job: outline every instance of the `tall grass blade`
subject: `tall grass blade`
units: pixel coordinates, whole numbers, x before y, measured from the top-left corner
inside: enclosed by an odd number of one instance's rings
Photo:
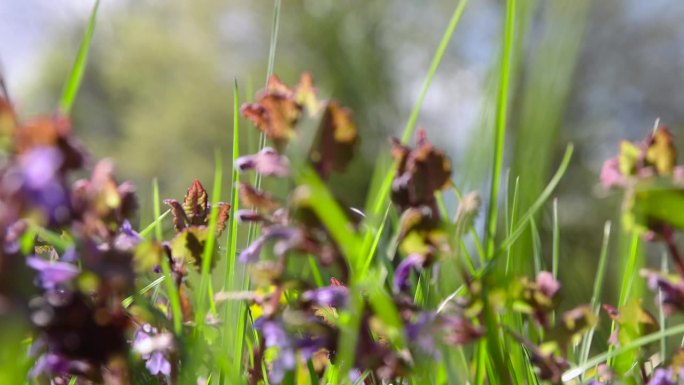
[[[204,317],[206,312],[205,307],[208,299],[212,312],[216,315],[216,310],[213,298],[213,291],[210,273],[210,269],[216,246],[216,234],[218,211],[218,204],[221,198],[223,168],[220,155],[217,151],[215,158],[214,179],[212,192],[211,209],[209,221],[209,235],[205,244],[203,252],[200,281],[200,288],[197,292],[197,310],[195,314],[197,326],[204,324]]]
[[[547,200],[560,181],[560,180],[567,169],[573,152],[573,145],[571,144],[567,146],[567,147],[560,165],[558,169],[546,187],[527,211],[516,224],[515,228],[512,232],[502,243],[497,254],[504,252],[514,243],[523,232],[526,224],[530,221],[535,214]]]
[[[680,325],[641,337],[623,345],[616,347],[611,350],[600,354],[588,360],[583,364],[569,370],[563,374],[562,379],[565,382],[571,381],[584,373],[588,370],[621,354],[632,351],[641,347],[660,340],[661,339],[666,337],[684,334],[684,324],[680,324]]]
[[[402,143],[407,143],[413,133],[421,109],[428,90],[436,73],[445,52],[462,15],[468,0],[460,0],[452,15],[451,19],[435,53],[423,83],[421,90],[417,99],[412,108],[412,110],[401,137]],[[392,179],[394,175],[394,166],[388,170],[379,189],[375,191],[374,198],[370,200],[371,206],[367,211],[371,214],[371,218],[375,218],[383,211],[390,188]]]
[[[558,200],[557,198],[553,200],[553,223],[552,246],[552,274],[555,279],[559,278],[558,277],[559,257],[560,252],[559,248],[560,238],[560,234],[558,212]]]
[[[162,258],[161,263],[162,271],[165,277],[166,288],[172,312],[172,319],[175,335],[179,337],[182,333],[182,314],[178,289],[174,281],[169,262],[167,258]],[[158,182],[156,178],[153,181],[153,206],[155,218],[160,218],[160,203]],[[155,239],[160,242],[163,241],[161,221],[156,221],[155,226]]]
[[[604,284],[611,230],[611,222],[607,221],[604,226],[603,238],[597,270],[595,278],[593,291],[591,301],[591,306],[595,314],[598,316],[600,309],[600,302]],[[579,361],[581,364],[585,363],[588,359],[596,327],[592,327],[583,339],[580,351],[580,357]]]
[[[489,199],[489,204],[487,212],[486,250],[487,256],[491,260],[494,256],[494,245],[497,227],[498,205],[498,199],[502,166],[503,166],[503,157],[507,116],[507,109],[509,93],[509,86],[511,67],[511,54],[515,30],[516,0],[507,0],[506,5],[506,18],[505,16],[503,51],[500,67],[500,73],[495,122],[494,133],[494,146],[492,172]]]
[[[85,70],[92,37],[94,33],[97,13],[99,8],[100,0],[96,0],[92,9],[87,28],[82,39],[76,59],[69,75],[63,87],[62,93],[59,104],[59,110],[62,115],[69,116],[76,96],[81,84]]]

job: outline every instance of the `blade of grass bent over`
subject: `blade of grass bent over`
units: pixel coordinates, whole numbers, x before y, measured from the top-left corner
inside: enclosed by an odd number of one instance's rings
[[[96,18],[100,2],[100,0],[96,0],[91,13],[86,31],[80,44],[79,50],[73,66],[63,88],[59,104],[59,110],[62,115],[69,116],[77,93],[80,87],[85,70],[92,37],[94,32],[96,22]]]

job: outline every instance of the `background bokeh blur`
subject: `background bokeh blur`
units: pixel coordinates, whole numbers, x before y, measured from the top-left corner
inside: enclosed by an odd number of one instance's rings
[[[616,152],[619,138],[642,139],[658,117],[672,128],[681,146],[684,116],[684,3],[677,0],[611,0],[535,1],[520,1],[506,154],[511,183],[520,176],[521,209],[529,205],[546,183],[568,141],[576,144],[572,165],[557,192],[561,226],[561,279],[573,288],[565,293],[573,303],[588,300],[605,220],[618,218],[619,201],[596,187],[601,163]],[[243,102],[264,85],[273,11],[273,1],[199,0],[103,0],[84,83],[73,110],[75,131],[95,156],[115,158],[120,177],[137,183],[142,202],[141,222],[151,219],[149,201],[151,180],[158,177],[163,197],[180,197],[193,177],[211,183],[216,150],[228,161],[232,120],[232,86],[237,81]],[[362,155],[348,175],[337,180],[336,190],[351,205],[362,206],[376,157],[388,148],[386,137],[402,131],[440,38],[457,3],[452,0],[419,1],[405,0],[284,0],[274,71],[292,85],[303,70],[314,74],[320,94],[336,98],[353,109],[363,137]],[[455,164],[455,181],[465,190],[487,191],[496,78],[492,72],[499,60],[503,6],[503,0],[469,1],[418,118],[432,140],[447,150]],[[22,117],[54,110],[63,81],[73,61],[93,2],[84,0],[11,0],[0,2],[0,60],[11,95]],[[539,216],[543,250],[550,250],[550,208]],[[616,274],[619,268],[611,262],[610,273]],[[245,152],[256,145],[243,142]],[[518,252],[531,252],[524,244]]]

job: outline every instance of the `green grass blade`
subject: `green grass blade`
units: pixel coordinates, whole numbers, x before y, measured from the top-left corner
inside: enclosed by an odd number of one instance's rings
[[[402,143],[407,143],[413,133],[420,111],[428,90],[435,75],[454,32],[464,10],[468,0],[461,0],[453,13],[446,30],[433,57],[431,64],[422,86],[418,99],[414,105],[401,138]]]
[[[660,330],[665,330],[667,327],[667,318],[662,301],[658,301],[658,315]],[[664,337],[662,337],[660,343],[660,349],[661,359],[665,360],[667,356],[667,339]],[[668,270],[668,254],[665,252],[663,252],[661,258],[661,271],[667,274]],[[658,288],[658,297],[663,299],[662,289]]]
[[[517,239],[524,231],[526,225],[547,200],[558,184],[568,167],[573,153],[573,147],[571,143],[566,149],[564,156],[558,169],[546,187],[524,215],[521,218],[516,225],[510,236],[507,237],[501,244],[498,252],[505,252]]]
[[[563,382],[567,382],[572,380],[584,373],[588,370],[602,363],[623,353],[629,352],[651,343],[656,342],[666,337],[684,334],[684,323],[667,329],[641,337],[621,346],[613,348],[612,350],[602,353],[588,360],[583,364],[569,370],[564,373],[562,377]]]
[[[144,294],[150,290],[157,287],[160,283],[164,281],[166,278],[165,276],[161,276],[150,283],[141,289],[137,292],[137,295],[141,295]],[[132,303],[134,301],[135,295],[133,295],[126,298],[122,301],[122,305],[124,308],[128,308]]]
[[[275,60],[278,37],[280,19],[281,9],[281,4],[282,0],[276,0],[275,2],[273,15],[272,22],[272,28],[270,42],[268,61],[267,73],[266,82],[274,72]]]
[[[402,143],[407,143],[413,133],[421,109],[428,90],[436,73],[445,52],[456,28],[459,22],[468,0],[461,0],[455,9],[446,30],[441,39],[423,83],[420,93],[412,108],[412,110],[401,137]],[[387,196],[390,190],[392,178],[394,177],[395,167],[391,167],[388,171],[379,189],[375,193],[374,198],[370,200],[372,206],[367,210],[371,218],[376,218],[382,212],[385,207]]]
[[[296,179],[301,186],[305,188],[306,196],[302,197],[306,202],[314,211],[326,227],[343,252],[349,263],[353,273],[358,272],[362,266],[359,250],[361,243],[360,237],[351,227],[345,214],[328,189],[313,169],[309,165],[302,164],[298,169]]]
[[[169,209],[163,213],[156,218],[153,222],[148,225],[142,230],[139,233],[142,238],[145,238],[153,232],[151,231],[156,231],[157,226],[160,226],[162,221],[166,216],[170,214],[171,210]]]
[[[517,219],[518,206],[519,202],[519,196],[520,178],[516,177],[513,193],[513,202],[511,208],[510,220],[510,224],[507,230],[506,236],[509,237],[511,236],[514,228],[514,225]],[[511,255],[511,251],[510,246],[506,252],[506,261],[505,274],[508,275],[510,268]]]
[[[240,155],[239,146],[239,98],[237,81],[235,81],[233,92],[233,118],[232,141],[232,152],[231,156],[232,160],[231,187],[231,213],[228,224],[229,234],[227,253],[227,260],[224,284],[224,289],[233,289],[236,287],[233,286],[236,262],[237,250],[237,241],[238,223],[235,214],[239,208],[238,190],[239,174],[236,166],[236,162]]]
[[[72,245],[71,241],[52,231],[39,226],[32,221],[27,221],[29,229],[37,235],[42,239],[51,245],[59,252],[63,252],[67,249]]]
[[[558,202],[557,198],[553,200],[553,223],[552,246],[552,275],[556,280],[558,277],[559,255],[560,253],[559,246],[560,238],[560,234],[558,212]]]
[[[542,253],[542,248],[541,239],[537,225],[534,217],[532,217],[530,221],[530,225],[532,242],[532,251],[535,275],[545,269],[544,264]]]
[[[505,135],[511,66],[511,55],[515,29],[516,0],[508,0],[506,3],[506,15],[504,29],[503,53],[500,68],[500,73],[494,133],[494,142],[493,165],[491,180],[489,199],[489,204],[487,217],[486,246],[487,257],[491,260],[494,256],[494,245],[497,227],[498,205],[498,201],[501,172],[503,164],[503,153],[504,149]]]
[[[318,265],[314,256],[309,255],[307,259],[308,259],[309,264],[314,280],[314,281],[318,287],[322,287],[326,285],[325,284],[322,278],[322,276],[318,267]]]
[[[402,143],[406,143],[412,135],[423,103],[428,90],[450,41],[455,29],[459,22],[468,0],[461,0],[455,9],[445,32],[434,56],[417,100],[414,104],[401,138]],[[367,217],[373,220],[377,220],[384,209],[386,214],[380,218],[383,220],[379,226],[368,225],[368,231],[366,231],[362,240],[362,250],[361,254],[368,259],[373,258],[371,252],[377,244],[384,228],[384,223],[387,219],[387,199],[395,172],[396,167],[392,166],[387,172],[379,186],[376,190],[372,190],[372,198],[368,201],[371,206],[366,208]],[[366,269],[365,265],[370,265],[370,261],[361,266],[361,271]],[[378,228],[374,235],[373,228]]]
[[[216,234],[218,211],[218,204],[220,200],[222,188],[222,180],[223,170],[221,157],[217,151],[215,158],[215,165],[214,180],[212,192],[211,209],[209,221],[209,234],[203,252],[200,281],[200,290],[196,292],[199,297],[197,302],[198,308],[195,314],[197,325],[204,324],[205,308],[207,300],[214,315],[217,313],[213,298],[213,291],[210,273],[216,245]]]
[[[96,18],[100,2],[100,0],[96,0],[91,13],[86,31],[81,42],[77,56],[69,76],[64,85],[59,105],[59,110],[62,115],[69,116],[76,96],[81,84],[85,70],[92,37],[95,29]]]
[[[595,280],[591,302],[592,307],[597,308],[601,298],[607,263],[611,229],[611,222],[608,220],[604,226],[604,231],[598,266]]]
[[[179,337],[182,333],[182,316],[179,293],[174,281],[169,262],[167,258],[162,257],[161,264],[163,274],[164,274],[167,293],[172,312],[172,320],[174,329],[174,333]],[[154,215],[156,218],[160,218],[160,203],[158,182],[156,177],[153,182],[153,201]],[[161,221],[156,221],[155,226],[155,237],[158,241],[162,242],[162,232]]]
[[[605,275],[607,263],[608,250],[610,241],[611,226],[611,222],[607,221],[604,226],[603,238],[594,286],[591,301],[591,306],[597,316],[600,311],[600,304],[603,287],[605,279]],[[593,338],[595,331],[595,327],[592,328],[585,336],[582,342],[580,363],[585,363],[588,359]]]
[[[640,234],[635,230],[632,235],[627,263],[625,270],[622,276],[623,277],[620,291],[618,305],[622,306],[626,304],[630,297],[633,280],[638,278],[636,269],[639,252],[639,246]]]

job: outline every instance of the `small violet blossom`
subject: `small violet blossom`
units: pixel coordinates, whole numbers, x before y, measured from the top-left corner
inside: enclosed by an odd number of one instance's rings
[[[58,174],[63,162],[63,157],[57,149],[52,147],[38,147],[22,155],[19,159],[19,169],[22,180],[22,194],[31,204],[41,209],[45,212],[52,223],[64,220],[68,214],[69,206],[69,201],[68,194]]]
[[[75,266],[69,263],[63,262],[50,262],[36,256],[31,256],[27,258],[27,265],[38,272],[41,286],[46,290],[53,290],[61,283],[71,280],[79,274],[79,269]]]
[[[135,350],[142,354],[142,358],[146,361],[146,367],[152,375],[157,375],[161,374],[167,376],[171,375],[171,364],[163,352],[170,346],[171,340],[163,337],[167,334],[159,334],[157,329],[148,324],[144,324],[136,331],[133,345]]]
[[[269,376],[271,383],[280,383],[285,376],[286,372],[294,368],[296,364],[296,359],[293,344],[281,323],[279,321],[259,319],[255,325],[263,334],[265,341],[265,346],[269,348],[278,348],[278,353],[277,358],[273,361]]]

